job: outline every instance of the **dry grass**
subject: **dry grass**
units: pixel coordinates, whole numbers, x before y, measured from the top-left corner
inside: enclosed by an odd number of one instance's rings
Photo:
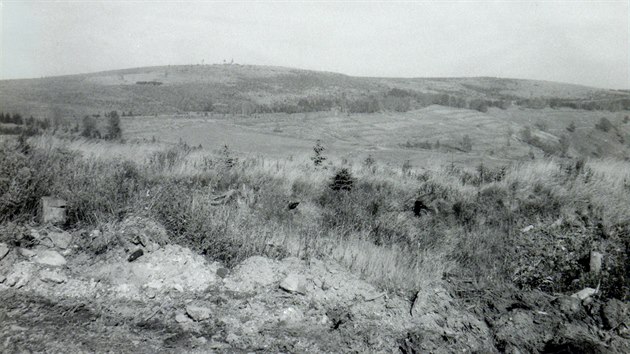
[[[33,204],[41,195],[54,194],[69,199],[71,222],[76,226],[97,225],[132,214],[142,214],[156,219],[166,226],[172,241],[187,245],[232,265],[251,255],[269,254],[269,244],[279,245],[283,250],[275,256],[331,257],[385,289],[407,291],[441,280],[446,273],[470,277],[487,286],[507,280],[514,270],[515,254],[520,257],[536,250],[522,249],[516,254],[513,247],[523,241],[517,230],[531,224],[563,239],[578,226],[580,233],[596,232],[590,225],[578,224],[577,213],[588,213],[592,220],[602,220],[609,229],[628,221],[630,193],[630,164],[619,160],[589,160],[581,170],[574,170],[575,162],[544,160],[513,164],[500,173],[493,169],[485,169],[485,176],[496,176],[489,180],[480,179],[480,170],[472,168],[459,169],[441,161],[405,172],[378,162],[372,166],[331,158],[326,168],[315,167],[307,154],[285,159],[239,156],[232,151],[227,154],[240,159],[232,166],[227,166],[224,152],[209,153],[182,145],[140,144],[119,144],[101,141],[67,141],[48,136],[30,139],[34,151],[3,172],[14,185],[33,186],[24,192],[1,186],[3,194],[11,193],[21,208],[13,209],[6,219],[22,220],[33,215]],[[334,192],[328,188],[335,166],[345,166],[358,181],[351,192]],[[421,217],[413,216],[413,206],[416,199],[422,199],[434,211]],[[216,207],[214,197],[230,190],[236,191],[231,202]],[[29,183],[17,184],[23,176],[15,172],[31,170]],[[553,232],[550,225],[560,218],[566,225]],[[290,201],[301,201],[298,209],[290,212],[286,207]],[[579,243],[579,250],[586,252],[590,246]],[[5,158],[14,153],[5,145]]]

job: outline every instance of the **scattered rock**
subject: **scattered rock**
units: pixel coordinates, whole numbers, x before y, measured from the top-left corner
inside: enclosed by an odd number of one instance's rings
[[[8,254],[9,250],[8,246],[4,243],[0,243],[0,260],[1,260]]]
[[[220,278],[224,278],[227,277],[228,273],[229,273],[228,269],[221,267],[223,268],[219,268],[216,273]]]
[[[201,346],[205,345],[208,342],[206,338],[202,336],[198,336],[200,337],[194,337],[192,341],[194,345]]]
[[[587,287],[577,292],[570,296],[583,300],[587,299],[590,297],[598,293],[598,290],[596,289],[591,288]]]
[[[55,247],[62,249],[67,249],[72,241],[72,236],[67,232],[63,231],[61,232],[49,232],[47,236],[52,242],[53,243]]]
[[[294,273],[290,273],[280,284],[280,288],[286,291],[293,293],[305,294],[306,292],[303,279],[298,275]]]
[[[67,277],[65,274],[54,271],[46,270],[44,270],[40,272],[40,279],[45,282],[48,282],[60,284],[65,282],[67,281]]]
[[[199,306],[191,305],[187,305],[186,308],[186,313],[194,320],[199,322],[210,318],[211,314],[211,310],[208,308]]]
[[[533,225],[529,225],[529,226],[524,227],[526,228],[521,229],[521,232],[525,233],[530,231],[535,228],[534,227]]]
[[[0,283],[4,283],[5,279],[6,281],[6,276],[2,275],[0,275]]]
[[[138,249],[132,253],[128,258],[129,263],[134,261],[140,257],[144,254],[144,251],[142,249]]]
[[[227,289],[238,292],[248,292],[253,291],[260,287],[271,285],[280,280],[278,270],[279,264],[278,262],[262,256],[253,256],[244,261],[230,273],[230,276],[224,279],[224,283]]]
[[[580,298],[569,296],[562,295],[556,299],[556,303],[560,311],[566,315],[572,317],[583,311],[583,309]]]
[[[38,254],[35,251],[28,249],[20,247],[18,250],[19,254],[27,258],[31,258]]]
[[[40,264],[52,266],[62,266],[66,264],[66,260],[62,255],[55,251],[51,250],[44,250],[37,253],[37,254],[33,259],[34,262]]]
[[[46,236],[46,234],[42,235],[40,232],[35,229],[31,229],[30,231],[30,235],[33,240],[36,240],[38,245],[41,245],[49,248],[53,248],[54,244],[52,240]]]
[[[190,322],[191,320],[191,319],[183,313],[179,313],[175,315],[175,320],[177,323],[181,323]]]
[[[609,329],[614,329],[619,327],[624,324],[630,328],[630,305],[621,301],[617,299],[610,299],[605,305],[602,312],[602,317],[604,321],[605,326]]]
[[[312,279],[312,281],[316,288],[320,288],[321,289],[323,285],[323,281],[320,278],[316,277]]]
[[[26,262],[20,262],[14,266],[13,272],[7,276],[5,281],[5,285],[18,289],[28,284],[32,276],[33,271],[33,267],[32,263]]]
[[[299,322],[302,321],[302,320],[304,316],[302,312],[298,309],[291,307],[290,307],[283,310],[279,318],[281,322],[285,323],[286,324],[294,324]]]
[[[173,289],[179,292],[184,292],[184,289],[182,285],[175,283],[177,284],[173,284]]]

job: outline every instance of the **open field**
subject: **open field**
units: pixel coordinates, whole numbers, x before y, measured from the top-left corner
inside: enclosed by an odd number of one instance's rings
[[[531,150],[535,156],[542,157],[544,151],[523,141],[520,131],[529,126],[533,135],[550,144],[557,144],[561,136],[566,135],[570,141],[569,156],[590,156],[630,158],[630,124],[624,124],[623,119],[629,112],[606,112],[565,109],[524,109],[515,107],[505,110],[493,108],[486,113],[443,106],[431,106],[426,108],[403,113],[392,112],[350,115],[327,112],[284,114],[262,114],[250,117],[215,114],[207,116],[197,114],[136,117],[129,117],[123,120],[125,137],[130,140],[151,140],[155,138],[163,142],[176,143],[181,140],[192,146],[200,145],[211,150],[219,149],[226,145],[240,153],[283,158],[310,153],[316,140],[321,140],[331,156],[358,161],[370,156],[385,163],[400,166],[407,160],[417,167],[443,162],[450,162],[471,167],[482,163],[495,166],[529,158],[528,154]],[[604,133],[594,127],[603,116],[616,123],[619,131]],[[464,135],[471,136],[472,151],[467,152],[460,149]],[[413,147],[414,143],[428,143],[429,147]],[[570,133],[566,128],[573,122],[576,131]],[[544,132],[538,126],[544,122]]]

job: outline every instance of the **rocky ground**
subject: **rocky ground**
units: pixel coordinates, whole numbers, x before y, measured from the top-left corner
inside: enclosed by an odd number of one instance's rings
[[[70,233],[50,226],[30,229],[29,242],[0,243],[0,352],[314,352],[400,352],[404,353],[497,352],[523,353],[528,352],[630,352],[630,314],[628,304],[617,300],[603,301],[592,291],[573,296],[544,294],[539,292],[470,295],[457,281],[433,284],[419,291],[413,300],[381,291],[333,262],[313,259],[308,261],[292,258],[277,260],[256,256],[229,270],[183,247],[165,244],[165,232],[155,223],[137,218],[127,220],[113,230]],[[85,241],[96,245],[95,252],[86,252]],[[108,241],[99,245],[92,241],[97,238]]]

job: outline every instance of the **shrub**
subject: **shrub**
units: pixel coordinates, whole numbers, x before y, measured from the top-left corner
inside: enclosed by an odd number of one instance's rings
[[[117,112],[118,111],[113,111],[109,113],[108,117],[107,138],[111,140],[116,140],[121,138],[122,136],[122,130],[120,126],[120,118]]]
[[[223,161],[223,164],[225,168],[230,169],[235,166],[238,161],[237,158],[233,156],[233,154],[228,146],[229,145],[224,145],[224,146],[221,153]]]
[[[355,179],[347,168],[342,168],[337,171],[333,177],[331,182],[329,185],[330,189],[337,191],[351,191],[353,187],[356,180]]]
[[[96,126],[96,122],[94,118],[88,115],[85,115],[82,121],[83,129],[81,133],[82,137],[90,138],[95,137]]]
[[[603,117],[602,117],[598,123],[594,126],[599,130],[600,130],[604,132],[607,132],[614,128],[614,126],[607,118]]]
[[[326,159],[327,158],[323,156],[323,152],[325,149],[322,145],[321,139],[320,141],[319,138],[316,142],[315,146],[313,148],[314,154],[311,158],[315,166],[320,166]]]
[[[364,161],[363,164],[365,167],[369,169],[370,168],[375,164],[375,159],[371,156],[373,155],[368,155]]]

